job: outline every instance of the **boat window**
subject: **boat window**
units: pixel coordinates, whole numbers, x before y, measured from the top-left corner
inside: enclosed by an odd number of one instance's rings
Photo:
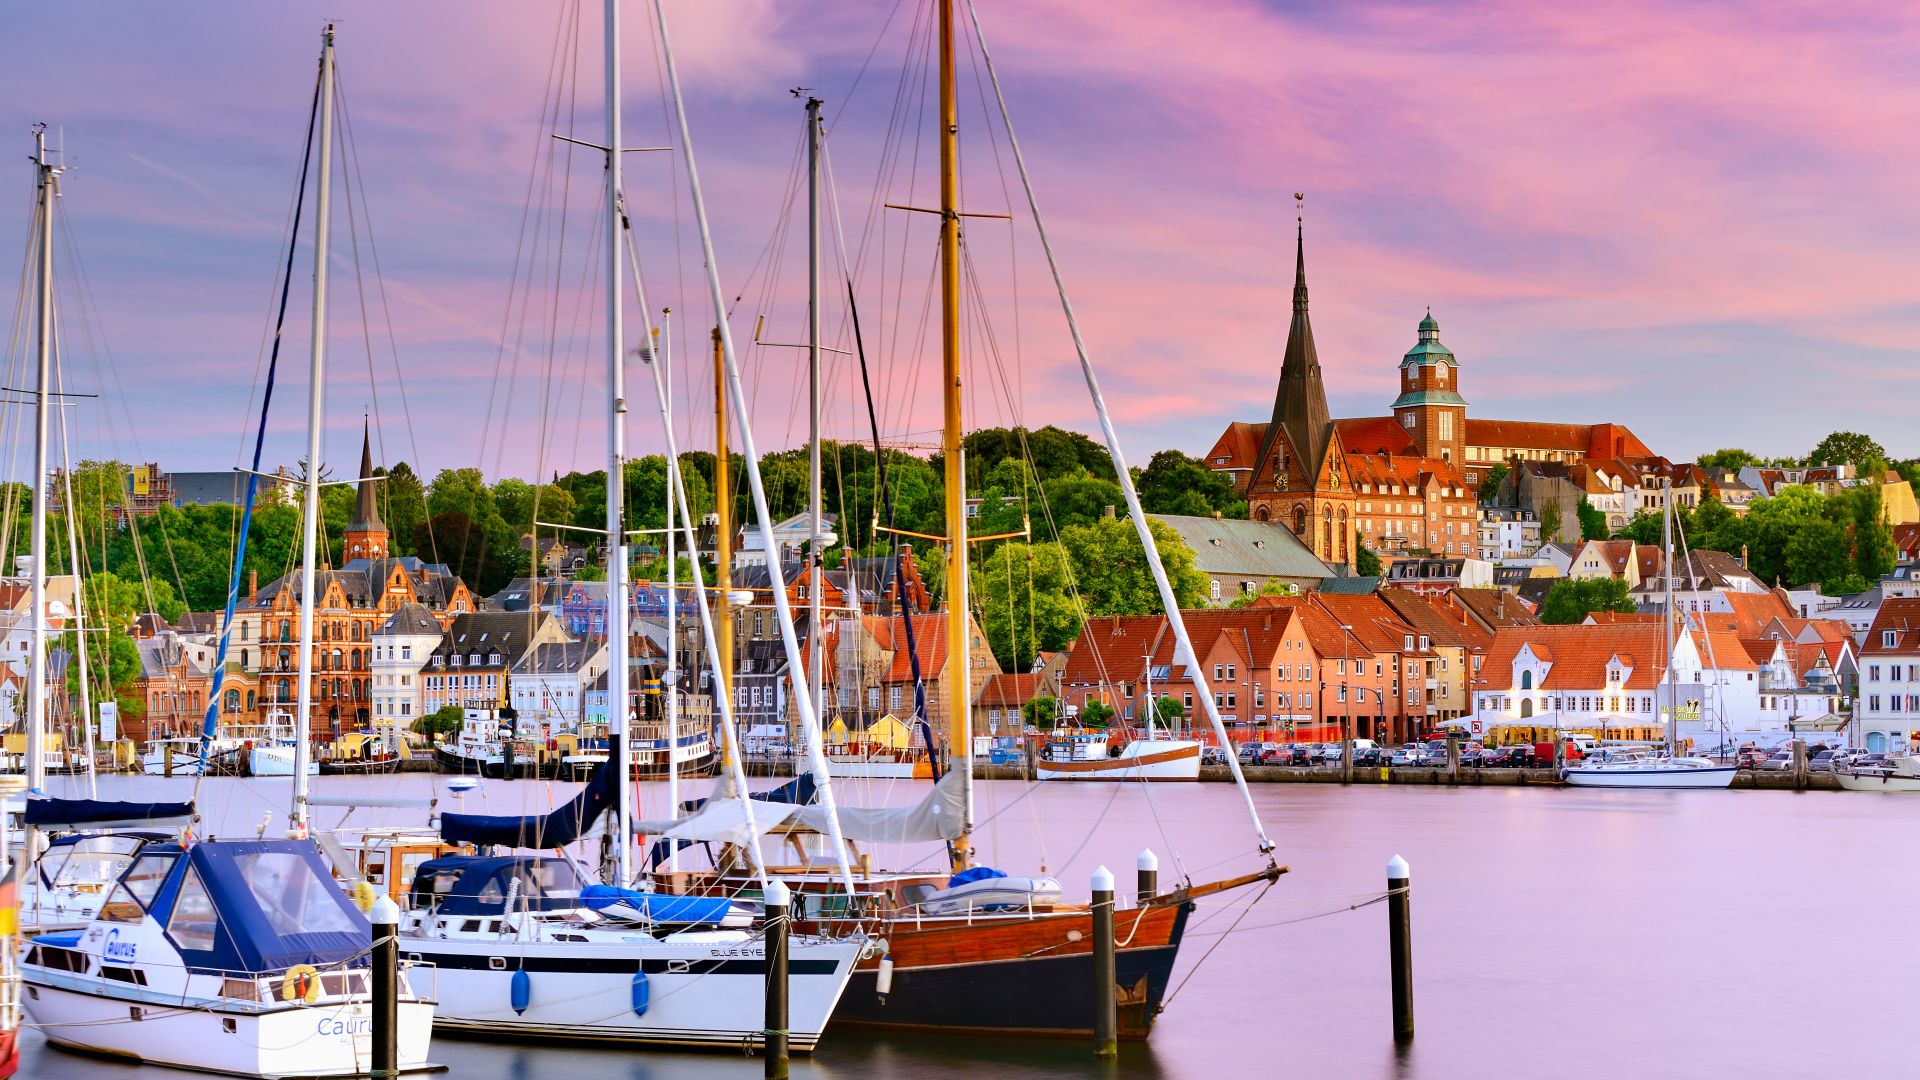
[[[206,951],[213,949],[218,925],[217,912],[206,889],[195,870],[190,867],[185,876],[168,923],[168,931],[181,950]]]
[[[103,921],[133,923],[141,921],[145,911],[171,870],[178,855],[170,853],[161,855],[150,855],[137,860],[127,871],[101,908],[100,917]]]
[[[69,887],[91,885],[103,887],[116,881],[132,862],[134,855],[144,842],[139,837],[106,835],[79,839],[73,843],[54,846],[43,860],[43,873],[47,881],[55,887]]]
[[[331,882],[323,881],[301,854],[287,851],[266,851],[234,857],[235,864],[273,931],[281,936],[333,932],[364,933],[340,903],[338,890]]]

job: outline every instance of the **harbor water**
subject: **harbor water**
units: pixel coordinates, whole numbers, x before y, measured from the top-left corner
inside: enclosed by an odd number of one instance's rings
[[[795,1061],[795,1077],[1233,1076],[1478,1078],[1483,1077],[1804,1077],[1843,1065],[1852,1076],[1915,1075],[1906,1033],[1920,993],[1905,957],[1913,897],[1920,894],[1920,798],[1837,792],[1596,791],[1575,789],[1255,785],[1254,797],[1288,873],[1271,890],[1244,889],[1202,902],[1183,947],[1170,1002],[1149,1044],[1124,1046],[1117,1067],[1095,1062],[1083,1044],[830,1030],[817,1055]],[[1159,853],[1163,886],[1184,873],[1201,882],[1256,868],[1251,834],[1236,790],[1223,784],[1119,785],[979,782],[981,860],[1016,873],[1049,872],[1081,898],[1096,865],[1112,867],[1127,895],[1142,846]],[[758,1077],[762,1063],[743,1056],[493,1043],[440,1037],[432,1055],[456,1077],[495,1080],[565,1076],[645,1080]],[[444,776],[317,778],[318,794],[440,795],[442,808],[514,814],[564,803],[574,785],[492,781],[462,796],[447,791]],[[1363,903],[1383,891],[1385,862],[1398,853],[1411,863],[1416,1039],[1402,1050],[1391,1039],[1385,905]],[[251,836],[261,824],[284,829],[287,781],[207,780],[200,796],[212,835]],[[53,1050],[28,1032],[21,1076],[71,1080],[167,1074]],[[186,798],[191,779],[101,778],[103,798]],[[842,803],[908,802],[921,791],[907,781],[837,782]],[[423,810],[354,810],[351,825],[424,823]],[[641,812],[664,810],[661,784],[645,784]],[[343,811],[319,808],[315,825],[334,825]],[[906,863],[906,853],[882,852],[875,865]]]

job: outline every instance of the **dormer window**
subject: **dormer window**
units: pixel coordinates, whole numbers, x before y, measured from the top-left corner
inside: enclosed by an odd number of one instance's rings
[[[1890,648],[1896,647],[1898,642],[1898,632],[1891,630],[1883,631],[1883,647]]]
[[[451,656],[451,667],[458,668],[462,666],[462,658],[458,653]]]

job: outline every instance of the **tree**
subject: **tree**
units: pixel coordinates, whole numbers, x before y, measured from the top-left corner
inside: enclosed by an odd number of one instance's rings
[[[464,720],[463,710],[457,705],[449,705],[415,720],[410,726],[410,730],[435,741],[458,732],[461,728]]]
[[[1257,590],[1241,595],[1229,603],[1228,608],[1238,609],[1252,605],[1258,598],[1266,596],[1298,596],[1298,587],[1278,579],[1270,579],[1262,584]]]
[[[1070,577],[1065,550],[1058,543],[1031,544],[1007,541],[972,567],[970,588],[988,644],[1004,669],[1023,671],[1031,669],[1036,651],[1056,651],[1069,647],[1081,629],[1081,616],[1069,589]]]
[[[1830,434],[1819,443],[1808,456],[1808,464],[1820,466],[1839,465],[1852,465],[1864,470],[1867,465],[1874,462],[1885,463],[1887,456],[1884,448],[1870,437],[1856,432],[1838,431]]]
[[[1360,532],[1356,529],[1354,542],[1356,555],[1355,560],[1355,572],[1357,576],[1376,577],[1383,575],[1382,564],[1377,554],[1367,547]]]
[[[425,487],[413,469],[404,460],[383,474],[385,478],[377,487],[381,515],[390,532],[390,548],[395,555],[415,554],[434,562],[432,550],[421,551],[414,548],[412,541],[419,526],[428,519]]]
[[[1584,496],[1577,507],[1577,514],[1583,541],[1608,539],[1609,533],[1604,513],[1593,506]]]
[[[1173,727],[1185,717],[1186,709],[1180,700],[1170,696],[1158,696],[1154,703],[1155,719],[1165,727]]]
[[[1246,518],[1246,501],[1237,490],[1229,474],[1213,470],[1204,462],[1171,448],[1154,453],[1145,469],[1135,471],[1136,488],[1144,510],[1148,513],[1205,516],[1218,512],[1224,517]]]
[[[947,590],[947,548],[933,543],[914,550],[914,561],[932,602],[938,607],[944,602]]]
[[[1737,471],[1745,467],[1761,465],[1763,460],[1746,450],[1737,448],[1724,448],[1700,457],[1697,463],[1701,468],[1721,468]]]
[[[1650,510],[1640,510],[1617,536],[1633,540],[1636,544],[1656,545],[1662,543],[1663,529],[1663,515]]]
[[[1540,609],[1540,619],[1547,624],[1574,624],[1582,622],[1589,614],[1597,611],[1630,613],[1636,611],[1636,605],[1630,597],[1627,581],[1611,578],[1587,578],[1583,579],[1562,579],[1554,583]]]
[[[1501,487],[1511,472],[1510,466],[1503,464],[1497,464],[1490,469],[1477,490],[1478,499],[1484,505],[1494,505],[1498,500]]]
[[[1076,719],[1081,726],[1092,728],[1103,728],[1109,723],[1115,714],[1113,707],[1097,699],[1091,699],[1081,706]]]
[[[1027,725],[1042,730],[1054,728],[1058,713],[1058,702],[1051,696],[1041,695],[1030,699],[1023,707],[1022,712]]]
[[[1149,570],[1143,548],[1131,521],[1104,517],[1089,524],[1073,526],[1062,531],[1059,542],[1065,550],[1088,615],[1146,614],[1164,610]],[[1203,606],[1209,595],[1209,578],[1195,567],[1193,552],[1172,528],[1154,520],[1149,526],[1180,608]]]
[[[1551,542],[1558,538],[1562,525],[1562,516],[1559,504],[1556,500],[1543,505],[1540,511],[1540,517],[1543,542]]]
[[[1062,534],[1071,527],[1090,524],[1106,517],[1109,508],[1119,509],[1124,503],[1124,495],[1116,482],[1098,477],[1083,471],[1045,481],[1043,487],[1046,502],[1046,514],[1035,513],[1036,521],[1043,523],[1050,519],[1052,526]]]

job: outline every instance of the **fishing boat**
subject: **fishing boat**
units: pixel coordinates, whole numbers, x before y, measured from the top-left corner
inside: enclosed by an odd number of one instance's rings
[[[251,776],[293,776],[296,768],[303,768],[307,775],[320,775],[319,763],[296,744],[293,717],[283,710],[274,710],[268,713],[262,725],[243,729],[239,737],[247,746],[247,769]]]
[[[1108,735],[1104,732],[1069,732],[1054,735],[1043,747],[1034,762],[1035,774],[1040,780],[1116,780],[1189,781],[1198,779],[1201,742],[1149,737],[1128,741],[1116,754],[1110,753]]]
[[[435,762],[441,772],[459,775],[488,775],[490,769],[497,770],[504,759],[503,749],[512,732],[513,716],[496,709],[465,708],[463,714],[461,730],[435,745]]]
[[[975,862],[971,771],[969,565],[962,436],[960,252],[953,7],[951,0],[934,0],[939,56],[940,268],[943,436],[948,555],[946,637],[950,650],[946,745],[935,784],[916,806],[840,809],[829,798],[831,763],[819,750],[822,734],[798,655],[788,657],[812,774],[782,789],[778,800],[756,797],[756,823],[772,818],[791,843],[796,858],[758,871],[777,875],[798,891],[814,918],[800,926],[828,929],[841,920],[878,918],[875,934],[887,943],[885,952],[862,963],[835,1016],[835,1023],[992,1034],[1083,1034],[1092,1027],[1092,907],[1062,900],[1060,884],[1042,875],[1005,874]],[[1253,824],[1259,870],[1220,881],[1180,885],[1121,913],[1116,981],[1122,1038],[1145,1039],[1164,1001],[1175,959],[1196,899],[1259,882],[1274,883],[1281,874],[1236,764],[1231,768]],[[1061,297],[1122,489],[1175,636],[1220,744],[1228,740],[1189,640],[1062,287]],[[940,874],[871,871],[865,859],[851,884],[841,880],[852,843],[941,845],[951,860]],[[819,351],[820,101],[807,101],[810,223],[810,371],[817,371]],[[656,887],[663,891],[725,892],[744,880],[738,868],[724,863],[702,872],[663,870],[656,860]],[[717,309],[726,307],[693,164],[692,141],[680,108],[678,129],[700,227],[710,295]],[[916,685],[914,724],[926,725],[929,715],[914,640],[912,604],[898,604]],[[741,412],[745,411],[730,334],[723,320],[715,344]],[[869,407],[884,522],[894,521],[877,423]],[[856,317],[851,322],[863,382],[869,377]],[[785,613],[783,583],[774,577],[776,613]],[[868,909],[850,913],[836,891]],[[679,88],[669,61],[669,85],[679,105]],[[812,410],[814,442],[819,443],[817,402]],[[755,458],[749,441],[746,457],[751,477]],[[983,40],[978,55],[993,70]],[[1026,169],[1010,136],[1023,180]]]
[[[1837,771],[1836,778],[1843,790],[1892,793],[1920,793],[1920,756],[1891,757],[1881,764],[1857,766]]]
[[[351,732],[344,735],[337,741],[322,748],[318,763],[320,775],[365,775],[393,773],[399,770],[403,760],[402,755],[388,748],[377,734],[369,732]]]

